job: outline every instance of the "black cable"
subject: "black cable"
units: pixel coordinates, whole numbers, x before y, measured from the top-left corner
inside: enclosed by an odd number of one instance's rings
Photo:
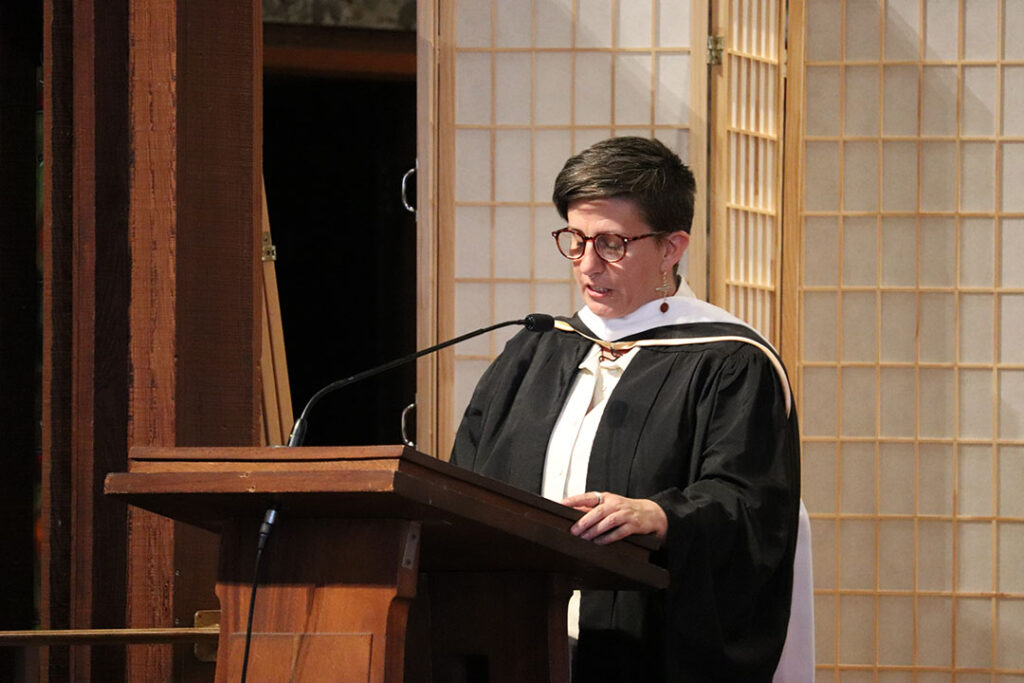
[[[256,594],[258,585],[258,578],[262,555],[271,531],[276,519],[277,511],[276,504],[272,504],[267,510],[259,530],[257,544],[254,567],[253,577],[247,621],[241,677],[241,683],[245,683],[247,676],[247,671],[251,641]]]

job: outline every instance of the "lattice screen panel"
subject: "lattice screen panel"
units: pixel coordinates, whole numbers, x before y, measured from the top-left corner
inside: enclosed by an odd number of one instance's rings
[[[781,86],[782,54],[781,28],[784,24],[785,3],[780,0],[726,0],[719,5],[720,23],[715,32],[724,36],[721,92],[716,96],[714,121],[725,128],[724,144],[715,148],[714,153],[722,157],[711,162],[725,166],[715,177],[724,185],[725,194],[717,196],[712,211],[717,224],[726,226],[724,232],[716,232],[711,240],[718,272],[713,271],[715,302],[748,322],[772,342],[778,342],[781,192],[780,179],[782,90]]]
[[[818,680],[941,681],[1024,681],[1024,395],[1024,59],[1024,3],[1017,0],[813,0],[801,4],[807,22],[790,36],[806,49],[800,269],[804,497],[812,514],[815,566]]]
[[[454,229],[440,225],[442,244],[453,250],[453,282],[440,282],[440,297],[454,303],[452,329],[441,331],[444,337],[534,311],[568,315],[580,306],[568,263],[556,251],[550,233],[562,224],[550,201],[553,179],[568,156],[610,135],[655,136],[688,160],[690,142],[691,2],[674,0],[458,0],[453,4],[455,77],[454,100]],[[516,330],[508,328],[457,347],[453,368],[454,395],[449,391],[451,425],[440,425],[442,452],[451,443],[457,423],[481,372]]]

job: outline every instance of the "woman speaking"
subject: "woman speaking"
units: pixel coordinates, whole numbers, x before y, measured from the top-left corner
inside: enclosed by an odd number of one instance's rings
[[[585,306],[572,318],[558,320],[550,333],[523,332],[514,337],[480,380],[458,430],[451,462],[584,511],[571,533],[603,545],[634,534],[652,534],[663,542],[652,560],[669,570],[671,584],[662,591],[585,591],[570,603],[570,635],[578,639],[573,665],[574,681],[771,681],[783,646],[789,613],[799,498],[799,448],[797,423],[788,382],[776,352],[749,326],[721,309],[695,298],[675,272],[688,244],[696,189],[693,175],[674,153],[655,140],[613,137],[569,159],[555,181],[553,200],[566,225],[553,233],[556,248],[569,260]]]

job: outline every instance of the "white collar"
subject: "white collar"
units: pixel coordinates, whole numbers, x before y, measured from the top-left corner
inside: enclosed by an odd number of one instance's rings
[[[708,322],[720,322],[738,324],[753,330],[750,325],[721,308],[696,298],[684,281],[675,296],[653,300],[644,304],[634,311],[619,318],[606,319],[598,316],[585,306],[577,313],[581,320],[594,334],[594,336],[604,341],[612,341],[625,338],[651,329],[668,325]],[[669,303],[669,309],[663,313],[660,308],[663,302]]]

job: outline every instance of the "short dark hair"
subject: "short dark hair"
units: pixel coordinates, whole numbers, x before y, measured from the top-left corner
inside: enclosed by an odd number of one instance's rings
[[[661,234],[683,230],[689,234],[693,218],[696,186],[693,174],[677,155],[658,140],[635,137],[616,137],[599,142],[567,160],[554,183],[553,201],[562,218],[566,220],[570,203],[578,200],[623,197],[634,201],[652,230]]]

